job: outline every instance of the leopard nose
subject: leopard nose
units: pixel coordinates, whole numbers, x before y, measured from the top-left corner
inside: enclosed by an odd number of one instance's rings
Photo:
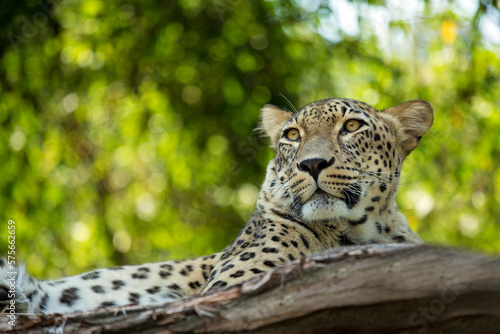
[[[302,171],[307,172],[311,175],[316,182],[321,171],[334,164],[334,158],[332,158],[328,161],[324,159],[312,158],[314,159],[309,159],[301,161],[298,165],[298,169]]]

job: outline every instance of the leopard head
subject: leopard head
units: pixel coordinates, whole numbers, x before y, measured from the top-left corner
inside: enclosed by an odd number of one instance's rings
[[[378,225],[371,224],[371,229],[383,229],[386,220],[403,219],[407,227],[406,221],[398,211],[394,201],[403,162],[410,152],[418,146],[420,139],[431,127],[433,120],[433,110],[427,102],[420,100],[412,101],[380,111],[362,102],[354,100],[332,98],[311,103],[307,105],[294,114],[267,104],[262,110],[262,125],[270,139],[275,155],[268,167],[266,177],[259,201],[288,214],[310,225],[323,224],[330,226],[337,224],[344,224],[346,229],[364,225],[368,221],[376,221]],[[358,231],[360,236],[367,231]]]

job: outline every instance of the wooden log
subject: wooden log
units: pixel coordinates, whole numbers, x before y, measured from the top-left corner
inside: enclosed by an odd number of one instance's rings
[[[19,316],[16,327],[7,326],[3,316],[0,331],[43,333],[56,331],[86,333],[236,333],[244,332],[267,333],[364,333],[389,332],[412,333],[500,333],[500,258],[461,250],[423,245],[369,245],[333,249],[270,271],[260,276],[225,290],[153,307],[128,306],[103,309],[92,312],[59,315]]]

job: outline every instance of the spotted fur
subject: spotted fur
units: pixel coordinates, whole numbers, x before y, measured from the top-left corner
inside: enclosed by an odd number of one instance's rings
[[[262,109],[262,123],[276,153],[268,166],[265,180],[253,215],[234,241],[222,252],[199,258],[103,269],[54,281],[41,281],[33,279],[20,268],[16,277],[18,312],[61,313],[132,304],[150,304],[161,303],[233,285],[279,266],[329,248],[355,244],[402,242],[422,243],[421,239],[411,230],[405,218],[398,210],[395,200],[402,164],[405,158],[418,144],[420,139],[432,125],[433,111],[428,102],[417,100],[380,111],[362,102],[344,99],[329,99],[310,103],[294,115],[269,104]],[[0,260],[0,304],[8,304],[9,276],[5,260]]]

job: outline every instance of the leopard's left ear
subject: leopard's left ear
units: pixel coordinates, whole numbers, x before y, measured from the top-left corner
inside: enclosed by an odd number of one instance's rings
[[[281,131],[283,127],[288,121],[294,117],[294,115],[273,105],[267,104],[261,110],[262,127],[271,140],[272,148],[276,149],[278,144]]]
[[[405,155],[407,155],[418,146],[420,139],[431,127],[434,119],[433,110],[430,104],[423,100],[414,100],[386,109],[382,112],[396,119],[396,134],[398,143]]]

